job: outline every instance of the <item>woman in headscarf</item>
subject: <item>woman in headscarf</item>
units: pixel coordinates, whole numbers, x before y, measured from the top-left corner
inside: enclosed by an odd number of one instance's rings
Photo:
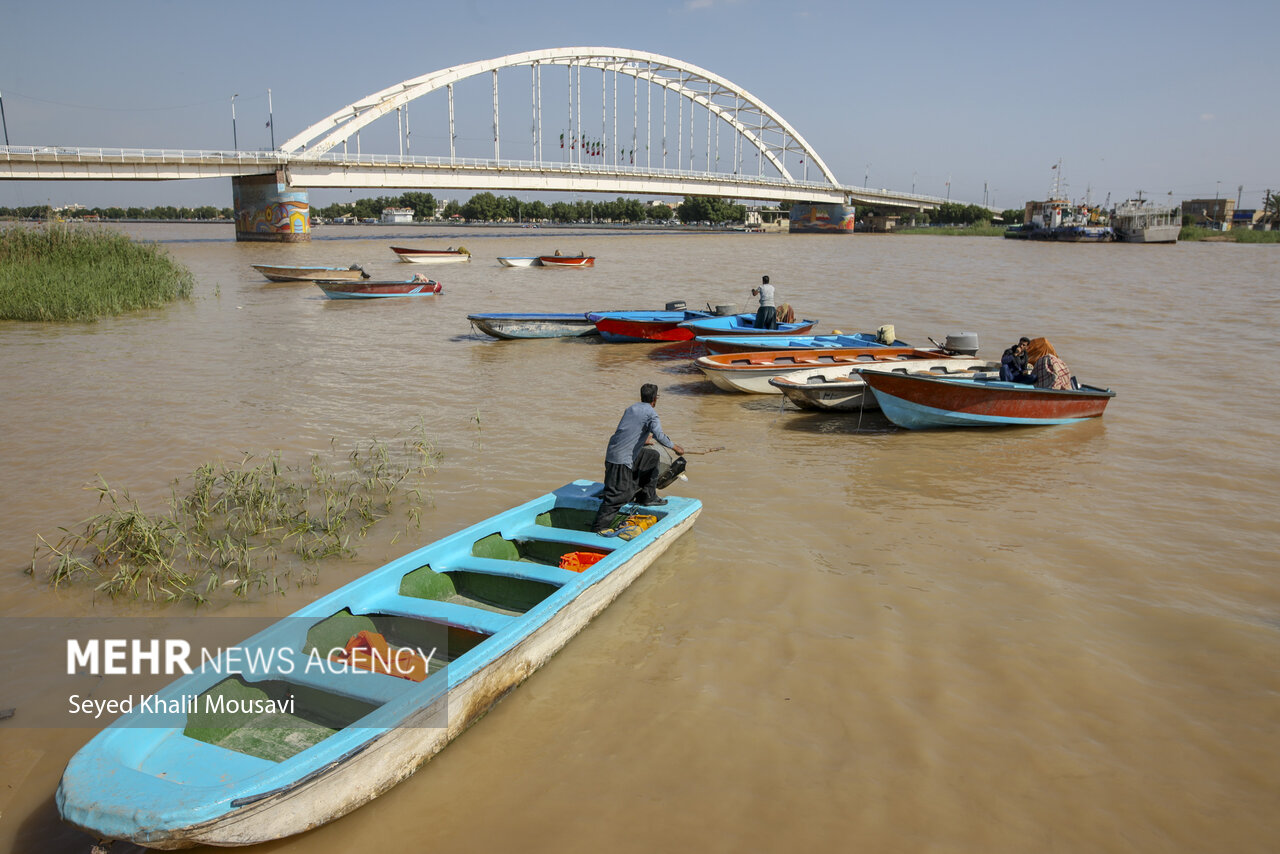
[[[1072,389],[1072,383],[1070,369],[1057,355],[1052,345],[1044,338],[1036,338],[1027,345],[1027,360],[1032,366],[1032,376],[1035,387],[1049,389]]]

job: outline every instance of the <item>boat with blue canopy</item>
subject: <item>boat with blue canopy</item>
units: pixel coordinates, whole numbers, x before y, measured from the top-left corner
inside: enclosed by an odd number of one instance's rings
[[[68,763],[55,799],[63,819],[99,838],[126,840],[152,848],[248,845],[302,832],[348,813],[410,775],[564,645],[692,525],[702,508],[698,500],[669,496],[664,506],[634,508],[613,538],[591,532],[602,485],[579,480],[401,556],[312,603],[237,645],[234,659],[225,651],[154,694],[159,707],[132,709],[90,740]]]

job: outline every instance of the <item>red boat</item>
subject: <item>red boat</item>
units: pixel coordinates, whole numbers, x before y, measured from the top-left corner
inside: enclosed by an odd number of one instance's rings
[[[605,341],[613,343],[652,341],[690,341],[694,336],[692,331],[679,325],[688,320],[710,316],[705,312],[674,310],[670,311],[629,311],[588,313],[587,317],[596,327]]]
[[[545,266],[574,267],[594,267],[595,256],[585,256],[585,254],[580,254],[577,256],[565,256],[559,255],[543,256],[539,256],[540,263]]]
[[[396,297],[427,296],[442,293],[442,286],[439,282],[419,276],[409,280],[353,282],[333,281],[321,281],[315,282],[329,299],[362,299]]]
[[[1047,389],[1015,383],[978,378],[956,378],[866,371],[860,373],[867,386],[871,388],[885,416],[899,426],[910,429],[1065,424],[1101,416],[1115,391],[1085,385],[1070,389]]]

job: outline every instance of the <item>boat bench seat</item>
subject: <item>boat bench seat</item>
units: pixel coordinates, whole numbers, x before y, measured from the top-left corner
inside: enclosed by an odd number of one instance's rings
[[[495,634],[516,618],[508,615],[460,604],[420,598],[393,593],[373,604],[368,610],[386,614],[426,620],[460,627],[485,634]]]
[[[295,664],[291,673],[274,673],[270,676],[303,687],[309,687],[330,693],[362,700],[372,704],[381,705],[394,699],[418,684],[409,680],[371,671],[343,672],[341,663],[335,662],[332,666],[336,672],[330,672],[328,663],[324,668],[315,666],[315,659],[295,650],[291,655]]]
[[[561,543],[593,549],[610,551],[617,547],[616,543],[606,547],[602,545],[600,535],[591,532],[565,528],[556,528],[530,522],[510,531],[503,531],[504,536],[510,539],[533,539]]]
[[[560,587],[580,577],[578,573],[532,562],[514,561],[469,556],[461,559],[456,563],[434,567],[439,573],[459,570],[506,576],[545,583]]]

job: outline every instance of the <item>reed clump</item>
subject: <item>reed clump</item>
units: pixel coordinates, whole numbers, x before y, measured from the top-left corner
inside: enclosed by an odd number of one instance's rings
[[[54,588],[84,577],[96,582],[96,592],[136,599],[204,603],[222,591],[242,597],[261,592],[283,594],[288,586],[316,581],[320,562],[330,557],[353,557],[352,536],[362,537],[379,521],[399,512],[407,525],[420,526],[423,498],[422,481],[442,457],[419,428],[409,438],[390,443],[378,440],[359,443],[348,454],[313,455],[306,465],[285,465],[277,451],[260,458],[246,454],[238,463],[212,462],[197,468],[188,478],[174,482],[165,513],[147,514],[127,492],[100,480],[95,486],[102,510],[74,529],[61,528],[63,535],[55,544],[40,536],[29,572],[42,574]]]
[[[136,243],[123,233],[84,226],[56,224],[34,228],[15,226],[0,229],[0,319],[35,321],[90,321],[143,308],[157,308],[177,299],[189,299],[194,289],[194,276],[155,245]]]

